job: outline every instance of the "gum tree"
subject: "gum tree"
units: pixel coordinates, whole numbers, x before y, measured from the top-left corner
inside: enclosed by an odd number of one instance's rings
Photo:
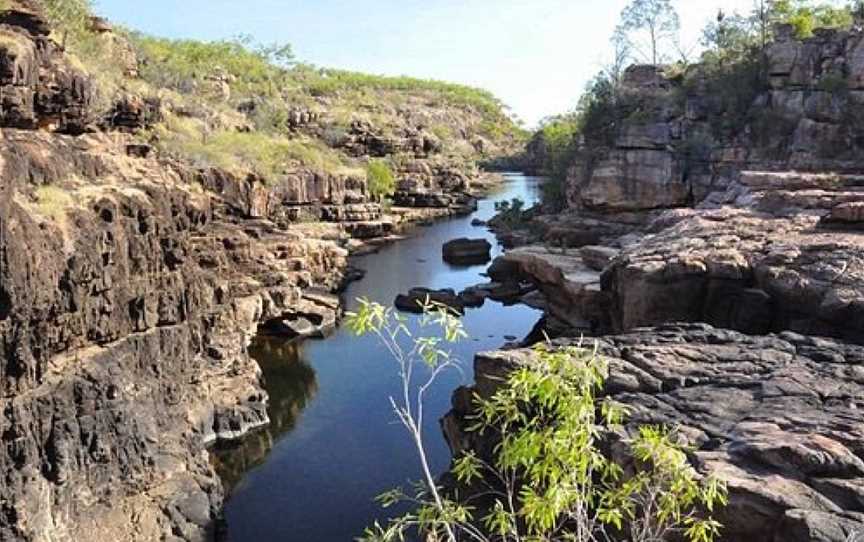
[[[680,26],[679,16],[669,0],[633,0],[621,13],[621,23],[618,31],[628,36],[632,47],[639,52],[653,64],[661,63],[665,56],[663,52],[664,47],[677,43]]]

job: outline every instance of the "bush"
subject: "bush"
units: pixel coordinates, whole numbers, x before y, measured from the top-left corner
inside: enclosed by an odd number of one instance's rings
[[[379,200],[391,196],[395,193],[396,185],[396,179],[390,167],[386,161],[382,160],[371,160],[367,167],[367,181],[370,194]]]
[[[408,429],[420,457],[425,479],[413,495],[396,490],[383,494],[379,500],[385,507],[404,502],[416,503],[418,509],[383,526],[376,523],[361,540],[387,542],[404,540],[407,532],[415,529],[431,540],[517,541],[522,540],[573,540],[582,542],[609,540],[622,533],[633,542],[656,542],[674,536],[693,542],[710,542],[718,536],[721,526],[709,516],[727,501],[725,486],[713,477],[703,479],[691,465],[671,430],[644,425],[627,442],[633,464],[630,472],[601,452],[601,443],[609,434],[620,433],[625,412],[622,406],[600,396],[608,376],[608,367],[594,349],[536,347],[533,362],[514,370],[491,399],[475,398],[477,415],[471,431],[499,439],[491,459],[469,451],[454,461],[451,474],[462,484],[478,490],[490,503],[479,517],[476,509],[447,498],[428,468],[422,432],[423,395],[440,372],[456,365],[445,345],[468,337],[457,317],[443,307],[428,303],[420,327],[439,326],[442,336],[416,336],[407,328],[405,317],[380,305],[362,299],[359,311],[348,315],[347,325],[356,335],[371,334],[377,336],[394,356],[403,380],[404,400],[390,399],[402,424]],[[412,376],[421,372],[416,365],[426,365],[428,380],[418,387]]]
[[[92,13],[92,5],[90,0],[42,0],[46,16],[60,37],[61,44],[65,47],[70,43],[87,39],[90,33],[89,26]]]
[[[498,214],[493,220],[496,225],[500,224],[509,229],[517,228],[523,222],[524,216],[524,210],[525,202],[518,198],[514,198],[510,201],[500,201],[495,203],[495,209]]]

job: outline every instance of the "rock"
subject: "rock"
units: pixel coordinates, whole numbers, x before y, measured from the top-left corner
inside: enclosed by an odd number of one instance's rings
[[[841,337],[850,340],[864,340],[864,276],[858,269],[864,269],[864,241],[857,234],[816,229],[820,217],[805,213],[788,217],[771,217],[745,209],[726,209],[692,213],[690,217],[628,249],[603,274],[602,290],[611,294],[613,325],[618,331],[670,321],[707,321],[712,324],[756,334],[786,330]]]
[[[481,265],[487,263],[491,260],[491,253],[492,245],[486,239],[473,239],[461,238],[449,242],[444,245],[442,250],[444,261],[454,265]]]
[[[462,299],[453,289],[432,290],[425,288],[413,288],[406,294],[401,294],[396,297],[394,304],[399,310],[412,313],[422,314],[424,305],[427,301],[448,307],[460,314],[464,314],[465,310],[465,305]]]
[[[267,422],[267,397],[260,384],[260,370],[245,348],[260,324],[299,310],[311,314],[304,304],[334,303],[307,289],[313,283],[329,290],[339,284],[348,253],[335,243],[280,230],[270,221],[243,218],[220,205],[218,197],[194,188],[196,173],[177,165],[168,169],[154,157],[128,155],[129,137],[80,136],[5,128],[0,143],[3,160],[0,188],[0,252],[6,255],[0,272],[0,396],[6,397],[0,426],[9,446],[0,446],[0,466],[6,474],[0,497],[8,505],[0,515],[0,539],[28,541],[49,538],[76,540],[168,539],[178,533],[190,541],[208,537],[223,497],[220,483],[206,457],[205,446],[222,439],[234,439]],[[58,204],[47,212],[35,188],[47,184],[58,194]]]
[[[864,424],[854,423],[864,400],[864,381],[855,376],[864,368],[864,347],[790,333],[766,336],[750,336],[701,324],[672,324],[599,339],[600,352],[611,365],[607,393],[630,409],[627,425],[629,432],[643,424],[662,424],[679,428],[679,433],[693,449],[692,459],[700,470],[718,476],[728,484],[731,501],[718,518],[724,525],[724,540],[823,540],[831,542],[847,542],[851,533],[861,529],[864,509],[862,502],[844,497],[837,484],[825,484],[826,479],[844,480],[846,487],[864,487],[861,452],[864,439]],[[475,360],[476,387],[461,394],[469,397],[472,391],[489,398],[501,384],[502,378],[515,367],[530,363],[533,355],[528,349],[479,354]],[[466,430],[474,403],[454,400],[454,408],[443,425],[454,454],[469,449],[488,454],[492,443]],[[573,344],[579,339],[559,339],[556,344]]]
[[[842,203],[836,206],[831,210],[830,221],[837,222],[855,224],[864,223],[864,201],[859,202]]]
[[[591,269],[597,271],[603,271],[619,254],[620,250],[611,247],[595,246],[583,246],[579,252],[583,262]]]
[[[620,150],[612,152],[608,158],[599,162],[590,174],[582,183],[574,179],[571,184],[579,189],[573,196],[588,209],[601,209],[607,211],[631,211],[684,206],[689,196],[689,186],[684,182],[673,154],[665,150]]]
[[[470,287],[459,293],[459,297],[465,307],[472,308],[479,308],[483,306],[487,298],[490,297],[490,292],[482,287],[478,287]]]
[[[472,220],[471,225],[474,227],[483,227],[487,225],[487,222],[483,220],[476,218]]]

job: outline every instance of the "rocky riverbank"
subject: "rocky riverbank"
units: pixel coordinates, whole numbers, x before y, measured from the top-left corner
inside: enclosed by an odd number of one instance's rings
[[[332,294],[346,281],[349,254],[398,233],[407,224],[471,210],[480,175],[472,157],[444,157],[436,145],[422,143],[395,169],[397,206],[386,211],[370,193],[366,177],[354,170],[326,170],[293,163],[275,177],[194,163],[161,150],[162,142],[145,138],[159,118],[169,114],[156,100],[110,95],[56,43],[38,2],[15,0],[0,10],[0,85],[3,97],[0,112],[0,465],[5,477],[0,490],[0,539],[30,541],[65,540],[210,540],[222,503],[222,486],[208,461],[207,446],[267,424],[267,395],[260,384],[260,371],[246,349],[259,327],[304,335],[334,322],[341,307]],[[374,126],[363,124],[342,145],[364,160],[371,144],[377,157],[407,151],[410,133],[375,147]],[[292,129],[308,130],[307,139],[326,128],[324,115],[292,112]],[[92,32],[112,43],[124,41],[103,21],[94,21]],[[107,118],[96,105],[117,99]],[[131,51],[129,80],[135,82],[137,63]]]
[[[631,424],[661,423],[679,427],[694,449],[692,460],[703,472],[716,473],[730,485],[730,503],[724,519],[724,540],[824,541],[845,542],[864,529],[864,453],[860,410],[864,405],[862,344],[864,340],[864,228],[861,147],[848,120],[858,114],[864,33],[823,31],[804,41],[793,38],[788,28],[780,27],[766,53],[770,79],[734,132],[719,133],[714,126],[730,115],[711,91],[711,81],[684,88],[657,66],[635,66],[626,71],[621,99],[638,105],[638,115],[618,119],[612,141],[583,140],[564,185],[569,205],[562,213],[524,212],[522,225],[491,221],[507,244],[517,246],[490,266],[491,287],[536,290],[522,300],[546,310],[545,322],[524,344],[542,339],[542,332],[570,343],[582,335],[597,339],[613,370],[608,393],[634,409]],[[464,419],[471,412],[470,390],[489,395],[497,377],[531,358],[527,351],[515,350],[479,355],[475,364],[477,386],[455,394],[453,411],[443,423],[454,452],[487,447],[464,431]],[[840,88],[829,88],[824,82],[842,77]]]

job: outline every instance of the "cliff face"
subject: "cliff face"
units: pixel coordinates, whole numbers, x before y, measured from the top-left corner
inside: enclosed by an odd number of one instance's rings
[[[729,81],[696,67],[690,78],[671,78],[655,66],[634,66],[627,71],[619,104],[624,113],[584,140],[566,181],[569,208],[561,214],[527,216],[530,227],[508,234],[508,240],[529,244],[503,255],[488,271],[494,282],[529,284],[541,292],[547,317],[542,330],[558,337],[594,336],[612,367],[607,393],[634,409],[630,429],[649,422],[681,427],[681,436],[694,447],[693,462],[704,472],[713,472],[730,485],[730,504],[723,518],[723,540],[816,540],[843,542],[864,531],[862,424],[861,346],[864,341],[864,193],[860,105],[864,92],[864,33],[821,31],[801,42],[780,27],[777,41],[766,49],[767,76],[749,88],[723,88]],[[458,392],[444,427],[455,453],[469,448],[489,454],[489,442],[466,431],[472,392],[491,395],[505,373],[532,358],[529,352],[516,350],[479,355],[475,361],[476,387]]]
[[[246,349],[260,323],[290,332],[296,322],[335,322],[340,303],[329,294],[343,282],[349,251],[362,246],[363,239],[388,235],[411,216],[441,216],[469,208],[475,169],[433,158],[435,144],[415,140],[412,157],[397,173],[403,205],[420,206],[387,214],[370,194],[366,176],[348,168],[333,171],[289,162],[277,177],[192,163],[160,151],[142,135],[167,114],[160,102],[124,94],[115,96],[107,116],[96,105],[107,98],[49,36],[50,28],[35,2],[16,1],[0,14],[0,318],[0,468],[0,540],[203,540],[211,538],[223,490],[209,463],[205,446],[217,440],[236,438],[267,423],[267,396],[259,383],[260,371]],[[340,149],[356,146],[358,157],[384,153],[361,127]],[[315,132],[323,128],[315,114],[289,111],[295,129]],[[96,30],[111,40],[110,28],[101,21]],[[122,69],[134,78],[135,62]]]

